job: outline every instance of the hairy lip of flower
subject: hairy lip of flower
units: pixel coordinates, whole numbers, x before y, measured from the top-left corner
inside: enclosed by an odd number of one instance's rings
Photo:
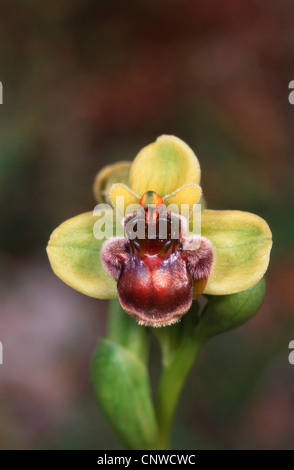
[[[126,217],[124,222],[126,238],[109,240],[102,247],[102,261],[109,274],[116,279],[119,298],[123,308],[141,324],[153,326],[169,325],[180,319],[190,308],[192,302],[194,284],[200,284],[203,291],[213,263],[213,255],[212,248],[208,240],[198,237],[192,237],[186,238],[186,224],[183,218],[165,210],[162,206],[162,199],[155,193],[148,191],[140,200],[141,210]],[[133,237],[134,229],[140,224],[144,224],[144,237]],[[160,225],[162,221],[166,224],[166,237],[160,237]],[[150,202],[156,202],[152,209],[147,210]],[[178,236],[174,233],[178,228]]]

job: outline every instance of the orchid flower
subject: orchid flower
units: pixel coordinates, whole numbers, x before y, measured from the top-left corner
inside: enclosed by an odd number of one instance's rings
[[[111,424],[126,446],[135,449],[169,449],[170,430],[173,414],[185,379],[201,346],[212,336],[242,324],[258,311],[265,293],[264,275],[268,267],[272,241],[271,232],[266,222],[260,217],[251,213],[233,210],[212,210],[206,208],[200,184],[201,173],[198,159],[189,146],[177,137],[164,135],[140,151],[133,162],[121,162],[105,167],[96,176],[93,189],[98,204],[94,210],[69,219],[54,230],[50,238],[47,250],[52,269],[66,284],[86,295],[100,299],[119,299],[110,301],[110,315],[107,339],[100,340],[92,364],[92,377],[98,399]],[[147,365],[148,349],[148,335],[151,331],[157,336],[162,350],[162,372],[155,407],[152,401]],[[206,304],[202,311],[196,299],[203,293],[206,298]]]
[[[249,212],[202,210],[201,235],[186,236],[188,220],[169,211],[163,210],[163,206],[187,204],[191,208],[199,201],[202,191],[200,185],[200,165],[193,151],[181,140],[173,136],[162,135],[154,142],[141,150],[132,163],[122,162],[106,168],[96,178],[94,189],[98,202],[108,201],[115,208],[117,196],[123,197],[125,208],[133,204],[141,205],[141,210],[128,214],[123,221],[124,228],[144,219],[146,226],[146,238],[130,240],[126,229],[124,237],[96,240],[92,231],[98,218],[91,212],[77,216],[63,223],[53,233],[48,244],[48,255],[54,272],[66,283],[84,294],[98,298],[119,298],[122,307],[142,324],[153,326],[167,325],[176,321],[189,310],[192,300],[201,294],[226,295],[245,290],[257,283],[262,277],[267,269],[272,241],[270,230],[265,220]],[[166,239],[148,239],[148,228],[163,219],[167,221],[168,231]],[[177,220],[180,226],[179,238],[171,239],[171,231]],[[147,223],[148,205],[156,207],[151,218]]]

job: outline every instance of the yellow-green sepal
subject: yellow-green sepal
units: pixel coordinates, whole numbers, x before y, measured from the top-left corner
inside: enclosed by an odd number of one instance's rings
[[[69,219],[63,223],[53,231],[47,246],[47,251],[51,266],[55,274],[67,284],[71,287],[86,295],[93,297],[102,299],[117,298],[117,292],[116,283],[106,272],[103,267],[100,256],[101,248],[105,238],[100,240],[94,237],[93,231],[95,223],[100,219],[100,216],[94,216],[92,212],[88,212]],[[115,220],[111,209],[106,215],[113,220],[113,226],[115,229]]]
[[[130,187],[136,194],[141,195],[148,191],[154,191],[162,197],[175,191],[179,188],[186,184],[192,183],[199,184],[200,180],[200,166],[197,157],[189,146],[182,140],[174,136],[166,135],[162,135],[153,143],[143,148],[136,157],[131,166],[129,177]]]
[[[102,170],[98,172],[95,178],[93,186],[93,192],[95,199],[98,203],[109,203],[109,190],[112,185],[118,183],[129,184],[129,173],[131,165],[131,162],[126,161],[122,161],[111,165],[106,166]]]
[[[204,293],[212,295],[223,295],[232,294],[249,288],[258,282],[263,276],[268,267],[272,242],[272,235],[268,225],[263,219],[256,215],[251,213],[239,211],[224,211],[202,210],[201,234],[209,239],[213,245],[215,258],[213,270],[208,280]]]

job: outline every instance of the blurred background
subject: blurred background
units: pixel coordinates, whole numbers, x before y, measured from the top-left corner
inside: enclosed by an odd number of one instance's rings
[[[255,212],[267,220],[273,232],[274,241],[265,302],[257,316],[242,328],[215,338],[203,349],[186,385],[177,413],[173,433],[174,449],[294,449],[294,367],[288,363],[289,342],[294,339],[293,186],[294,107],[288,103],[289,82],[294,79],[294,1],[176,0],[55,0],[44,2],[11,0],[0,5],[0,77],[4,91],[4,103],[0,108],[0,335],[4,351],[4,364],[0,366],[0,449],[121,449],[95,401],[89,377],[89,363],[98,337],[105,335],[107,302],[88,298],[72,290],[55,277],[49,266],[45,249],[51,231],[64,220],[95,207],[91,188],[95,173],[106,164],[121,160],[132,160],[138,150],[163,133],[175,134],[186,141],[198,155],[202,168],[202,184],[210,209],[240,209]],[[153,344],[150,369],[155,369],[157,349]]]

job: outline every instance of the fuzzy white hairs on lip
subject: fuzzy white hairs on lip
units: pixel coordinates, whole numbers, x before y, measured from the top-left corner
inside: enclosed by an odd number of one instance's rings
[[[108,274],[112,277],[117,281],[118,280],[124,264],[125,262],[126,264],[129,258],[128,241],[126,238],[112,238],[104,242],[101,251],[101,256],[102,262]]]
[[[183,244],[183,250],[185,250],[185,254],[186,258],[187,266],[194,281],[195,280],[199,280],[204,278],[208,278],[211,272],[213,266],[214,256],[212,245],[208,239],[204,237],[195,236],[186,239]]]

